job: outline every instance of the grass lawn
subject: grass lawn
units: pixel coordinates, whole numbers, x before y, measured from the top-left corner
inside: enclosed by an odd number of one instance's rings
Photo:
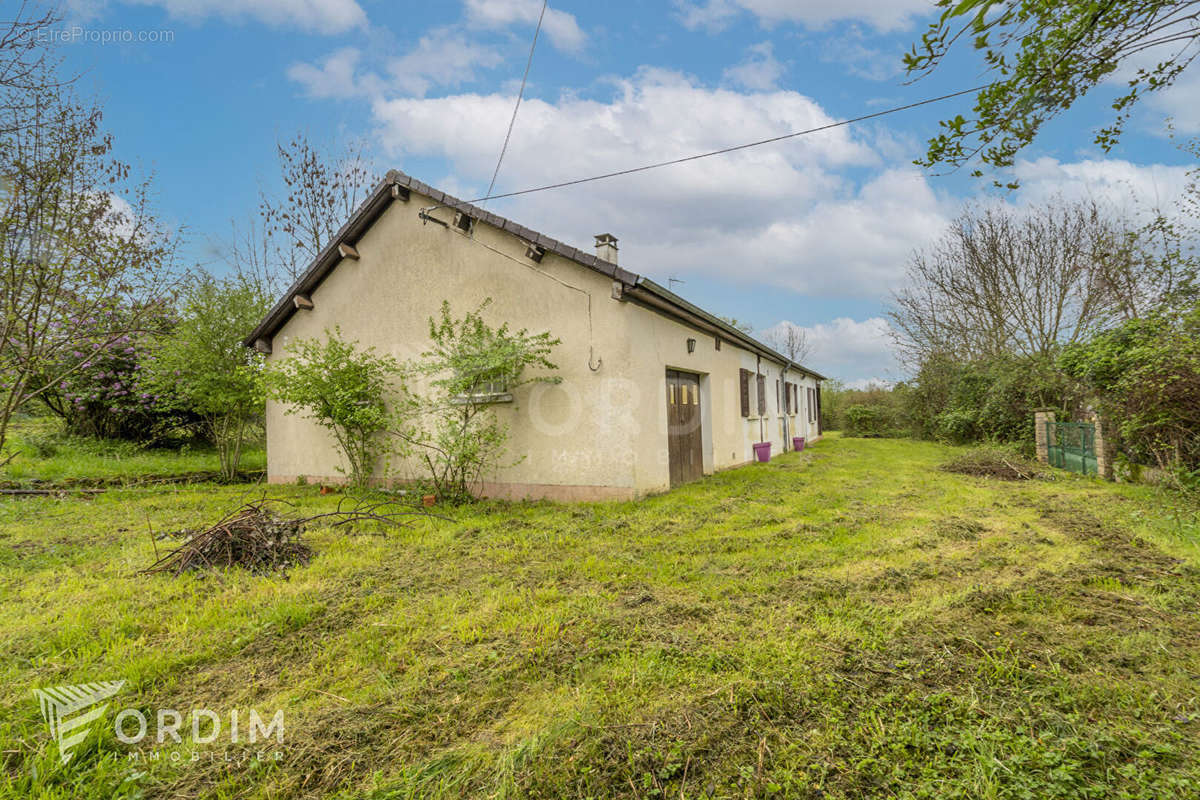
[[[220,464],[217,452],[206,446],[178,449],[144,448],[127,442],[105,441],[65,436],[60,433],[61,424],[57,419],[21,417],[10,428],[11,444],[6,450],[18,452],[16,456],[0,469],[0,484],[15,486],[72,483],[88,484],[134,482],[187,474],[218,472]],[[264,471],[267,459],[262,445],[251,445],[244,453],[239,468],[245,472]]]
[[[326,528],[308,534],[317,557],[286,575],[138,576],[155,558],[149,533],[209,524],[259,488],[206,485],[115,490],[87,498],[30,498],[0,501],[0,797],[427,798],[445,797],[1173,798],[1200,797],[1200,533],[1194,520],[1162,512],[1155,491],[1058,473],[1056,481],[1004,482],[938,471],[954,450],[929,443],[828,438],[807,452],[732,471],[640,503],[565,506],[484,504],[386,536]],[[157,744],[124,745],[112,733],[113,712],[130,706],[153,716],[157,708],[259,711],[287,715],[284,744]],[[31,692],[35,687],[125,679],[103,723],[62,766]],[[314,487],[272,487],[305,511],[334,505]]]

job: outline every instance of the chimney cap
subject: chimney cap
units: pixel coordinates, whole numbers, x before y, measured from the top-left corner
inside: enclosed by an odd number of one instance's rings
[[[594,236],[596,246],[607,245],[614,247],[612,248],[617,248],[617,237],[610,233],[603,233]]]

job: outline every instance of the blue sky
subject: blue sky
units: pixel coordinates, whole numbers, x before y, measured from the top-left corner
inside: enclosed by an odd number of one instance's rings
[[[486,189],[504,135],[541,2],[537,0],[451,0],[443,3],[336,0],[70,0],[60,53],[84,90],[100,96],[120,156],[155,176],[157,206],[165,220],[187,228],[187,258],[207,263],[231,224],[254,215],[260,189],[276,190],[274,144],[302,130],[323,143],[360,138],[380,172],[394,166],[458,196],[477,197]],[[908,254],[933,239],[968,200],[997,199],[1020,205],[1054,195],[1091,196],[1133,212],[1170,200],[1184,184],[1188,160],[1163,134],[1167,115],[1184,136],[1200,133],[1200,79],[1195,75],[1140,109],[1121,148],[1105,155],[1090,144],[1109,93],[1102,91],[1049,129],[1017,167],[1023,190],[1000,196],[963,174],[934,175],[911,165],[940,118],[969,108],[968,98],[723,157],[629,177],[492,203],[491,209],[584,248],[602,231],[620,237],[622,265],[663,283],[677,277],[676,291],[711,311],[749,322],[760,332],[786,322],[806,328],[813,345],[811,366],[850,382],[903,377],[889,351],[883,314],[891,291],[901,283]],[[906,86],[899,59],[932,17],[924,0],[726,0],[584,3],[551,3],[497,191],[512,191],[764,138],[968,87],[982,79],[972,55]]]

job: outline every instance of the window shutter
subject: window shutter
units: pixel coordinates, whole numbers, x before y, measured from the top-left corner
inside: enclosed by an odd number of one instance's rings
[[[781,388],[780,381],[776,379],[775,384],[776,414],[780,414],[782,410],[781,399]]]
[[[822,431],[821,424],[821,389],[819,384],[815,390],[816,410],[817,433],[820,435]]]
[[[741,412],[742,417],[750,417],[749,379],[751,373],[745,369],[739,370],[740,390]]]
[[[757,407],[759,416],[763,416],[766,414],[765,375],[759,373],[757,376],[757,383],[756,387],[757,393]]]

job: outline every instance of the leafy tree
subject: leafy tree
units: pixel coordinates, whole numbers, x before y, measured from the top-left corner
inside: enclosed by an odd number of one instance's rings
[[[330,432],[347,464],[349,481],[356,488],[366,488],[375,471],[376,462],[386,449],[385,432],[398,427],[397,413],[389,409],[387,401],[395,395],[408,396],[402,386],[393,386],[393,380],[403,374],[399,363],[390,356],[377,354],[374,348],[361,349],[356,341],[343,340],[339,327],[331,331],[326,330],[324,339],[297,339],[288,344],[289,357],[271,365],[268,374],[268,387],[272,398],[288,405],[287,414],[302,414]]]
[[[156,395],[162,405],[169,408],[182,405],[200,416],[209,436],[218,450],[222,475],[230,481],[236,476],[247,428],[262,415],[263,401],[261,356],[242,345],[241,338],[266,312],[269,302],[260,287],[237,278],[220,278],[200,273],[185,288],[180,321],[170,332],[158,340],[147,362],[142,382],[146,393]]]
[[[944,132],[930,139],[922,164],[960,166],[977,157],[995,169],[1012,166],[1016,153],[1035,139],[1045,123],[1071,108],[1084,95],[1112,77],[1123,65],[1132,71],[1125,92],[1112,104],[1116,118],[1096,133],[1096,142],[1107,151],[1117,143],[1133,107],[1142,96],[1170,87],[1198,54],[1194,45],[1200,36],[1200,1],[1187,0],[937,0],[942,13],[905,57],[907,72],[916,78],[940,67],[954,48],[969,46],[982,55],[991,83],[979,91],[969,119],[960,114],[942,123]]]
[[[64,354],[89,350],[100,352],[153,326],[172,302],[175,235],[161,228],[148,207],[149,181],[130,181],[130,168],[112,157],[112,139],[101,131],[101,110],[76,100],[62,89],[42,89],[20,109],[0,104],[0,268],[0,449],[4,446],[10,420],[17,409],[38,398],[89,365],[88,359],[64,359]]]
[[[460,319],[453,318],[449,302],[443,301],[440,317],[428,320],[432,347],[422,354],[415,371],[428,377],[431,391],[425,399],[412,401],[421,411],[414,428],[401,434],[415,449],[440,498],[451,503],[469,501],[484,472],[498,465],[507,437],[507,427],[497,419],[493,408],[498,401],[511,401],[520,388],[533,383],[556,383],[561,379],[552,374],[557,368],[549,356],[560,340],[547,333],[530,334],[526,329],[511,331],[506,323],[494,329],[481,316],[491,303],[490,298]],[[536,368],[547,372],[530,375]]]

